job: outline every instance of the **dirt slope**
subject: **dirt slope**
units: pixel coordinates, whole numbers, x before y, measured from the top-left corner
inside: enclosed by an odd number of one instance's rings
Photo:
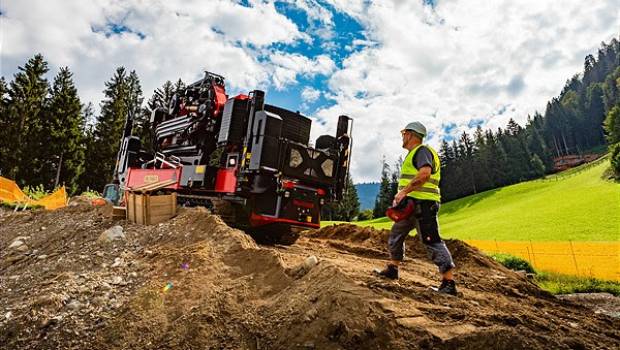
[[[149,227],[108,220],[104,210],[80,205],[52,212],[0,213],[0,341],[9,349],[412,349],[420,348],[509,349],[615,349],[620,343],[620,320],[596,314],[590,309],[568,301],[559,301],[520,276],[506,269],[459,241],[448,241],[458,267],[459,297],[438,295],[428,288],[436,282],[435,268],[424,256],[424,250],[412,240],[400,282],[385,281],[369,275],[369,271],[384,264],[386,232],[346,225],[308,232],[292,247],[259,246],[243,232],[229,228],[219,218],[199,209],[183,210],[175,220]],[[111,243],[98,241],[102,232],[116,225],[122,225],[125,238]],[[318,263],[313,267],[308,256],[318,257]],[[10,248],[21,235],[22,246]]]

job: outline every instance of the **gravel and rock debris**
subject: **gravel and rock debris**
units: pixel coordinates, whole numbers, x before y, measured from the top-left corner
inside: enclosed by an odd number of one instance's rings
[[[412,349],[483,349],[616,349],[620,347],[620,319],[613,313],[605,313],[578,297],[557,298],[541,290],[525,277],[507,269],[460,241],[447,241],[458,267],[456,274],[460,295],[456,297],[437,294],[429,288],[437,283],[437,273],[416,238],[408,241],[407,257],[401,269],[401,279],[395,282],[383,280],[371,275],[372,268],[385,265],[387,232],[350,225],[340,225],[307,232],[293,246],[263,246],[241,231],[227,227],[220,218],[201,208],[183,209],[175,219],[153,226],[143,226],[109,219],[109,207],[92,208],[88,202],[77,201],[66,208],[54,211],[0,212],[0,343],[7,349]],[[618,301],[601,295],[611,305]]]

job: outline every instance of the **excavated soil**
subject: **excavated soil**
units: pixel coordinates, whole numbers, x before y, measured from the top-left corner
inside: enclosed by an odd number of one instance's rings
[[[387,232],[347,225],[342,225],[306,232],[293,246],[259,246],[245,233],[228,227],[218,217],[200,209],[183,209],[176,218],[155,226],[143,226],[109,219],[109,207],[94,209],[87,203],[78,203],[74,206],[52,212],[0,212],[0,343],[7,349],[435,349],[618,349],[620,342],[620,320],[594,311],[572,300],[561,300],[543,291],[520,275],[506,269],[460,241],[447,241],[457,265],[458,297],[439,295],[428,287],[437,284],[436,269],[425,256],[424,247],[411,238],[399,282],[383,280],[371,275],[372,268],[385,265]],[[116,225],[122,226],[125,238],[111,243],[99,241],[100,234]]]

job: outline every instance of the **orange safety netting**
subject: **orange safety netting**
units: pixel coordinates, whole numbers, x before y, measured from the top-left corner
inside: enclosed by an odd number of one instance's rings
[[[52,210],[64,207],[67,205],[68,200],[66,191],[64,186],[63,186],[52,193],[38,200],[32,199],[25,194],[14,181],[1,177],[0,178],[0,202],[4,202],[28,205],[39,205],[44,207],[48,210]]]
[[[565,274],[597,278],[609,280],[620,281],[620,241],[610,241],[604,242],[594,241],[500,241],[468,240],[466,242],[486,252],[497,253],[506,253],[520,257],[528,261],[537,269]]]

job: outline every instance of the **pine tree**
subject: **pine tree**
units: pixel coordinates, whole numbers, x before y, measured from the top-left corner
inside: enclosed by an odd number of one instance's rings
[[[178,93],[182,92],[185,88],[186,86],[184,82],[183,82],[181,78],[180,77],[174,85],[174,89],[173,93]]]
[[[440,145],[439,155],[441,162],[441,164],[442,168],[446,167],[454,161],[454,153],[450,146],[446,140],[442,140],[441,147]]]
[[[464,184],[468,190],[466,190],[468,194],[471,193],[477,193],[477,191],[474,170],[474,159],[475,149],[474,144],[469,135],[464,131],[459,140],[459,144],[460,154],[462,155],[463,167],[463,178]]]
[[[379,193],[375,202],[375,207],[373,210],[373,217],[380,217],[385,216],[385,211],[391,206],[394,196],[390,197],[391,192],[390,179],[390,170],[389,166],[383,158],[382,165],[382,173],[380,185]]]
[[[537,154],[533,154],[530,160],[531,168],[531,178],[537,178],[543,176],[545,173],[545,166],[542,161]]]
[[[613,108],[609,112],[605,120],[604,125],[607,141],[610,145],[620,143],[620,103]]]
[[[508,169],[508,161],[506,152],[503,147],[499,139],[504,136],[501,127],[495,136],[491,130],[488,130],[485,136],[485,143],[489,150],[489,158],[488,167],[490,171],[491,178],[495,186],[503,186],[509,183],[509,180],[507,175]]]
[[[6,176],[6,173],[9,167],[7,161],[10,157],[9,153],[10,147],[8,140],[12,137],[9,133],[11,129],[10,119],[8,107],[9,107],[8,90],[8,86],[3,76],[0,79],[0,176]]]
[[[47,149],[51,159],[55,160],[48,176],[52,176],[55,185],[65,184],[69,193],[76,193],[78,189],[78,181],[84,169],[84,118],[78,93],[73,81],[73,74],[64,66],[59,72],[55,78],[50,94],[50,98],[48,118],[48,124],[44,129],[48,130],[52,141]]]
[[[603,131],[601,127],[605,119],[605,104],[603,98],[604,93],[603,91],[602,84],[593,84],[587,88],[586,99],[585,114],[589,118],[579,132],[585,134],[585,142],[587,142],[587,146],[592,146],[604,144],[605,138]]]
[[[493,183],[491,177],[488,165],[490,155],[489,150],[485,142],[484,132],[480,126],[478,126],[474,135],[474,143],[476,151],[474,158],[474,172],[476,188],[479,192],[487,190],[493,187]]]
[[[443,201],[446,201],[455,198],[455,192],[453,187],[454,181],[453,175],[454,169],[454,163],[455,161],[454,152],[449,143],[445,140],[443,140],[439,151],[439,155],[441,168],[441,179],[440,185],[441,193]]]
[[[14,75],[14,79],[10,84],[8,93],[10,98],[8,109],[6,123],[9,127],[7,131],[6,149],[8,176],[16,180],[19,185],[34,184],[39,180],[40,170],[40,165],[46,161],[41,151],[50,144],[42,130],[42,122],[46,104],[49,84],[44,76],[49,70],[48,65],[41,54],[36,54],[22,67],[18,67],[19,72]]]
[[[153,151],[153,136],[151,130],[150,119],[153,111],[159,108],[167,109],[170,101],[175,92],[175,87],[171,81],[166,81],[163,86],[155,90],[151,98],[147,102],[141,113],[137,115],[134,130],[134,135],[140,137],[141,143],[145,150],[149,151]],[[183,84],[180,78],[178,83]]]
[[[93,133],[93,139],[87,152],[87,167],[84,175],[85,179],[84,183],[88,184],[91,188],[101,191],[105,185],[112,180],[117,154],[119,149],[124,126],[128,113],[138,111],[142,100],[140,85],[136,73],[132,72],[128,75],[124,67],[118,67],[111,79],[105,83],[106,88],[104,92],[105,97],[101,104],[101,114],[95,126]]]
[[[90,132],[94,132],[94,127],[97,121],[97,118],[94,111],[94,107],[92,103],[93,102],[88,102],[87,104],[83,106],[82,111],[83,129],[86,133],[90,131]]]
[[[605,108],[605,113],[608,113],[616,104],[620,104],[620,66],[615,71],[607,76],[603,85],[603,90],[604,94],[603,97]]]
[[[392,171],[390,181],[391,179],[390,187],[390,191],[388,197],[389,198],[394,198],[398,191],[398,185],[400,177],[400,171],[402,167],[403,160],[401,155],[394,165],[394,170]]]
[[[358,196],[356,188],[353,183],[351,176],[348,173],[347,178],[347,186],[346,191],[343,196],[342,200],[338,202],[335,206],[334,211],[334,219],[337,220],[348,221],[352,221],[359,213],[360,205]]]
[[[532,126],[529,131],[529,135],[527,136],[528,144],[528,149],[534,154],[542,161],[546,171],[551,171],[553,167],[553,162],[550,151],[546,146],[544,141],[541,136],[539,130]]]

